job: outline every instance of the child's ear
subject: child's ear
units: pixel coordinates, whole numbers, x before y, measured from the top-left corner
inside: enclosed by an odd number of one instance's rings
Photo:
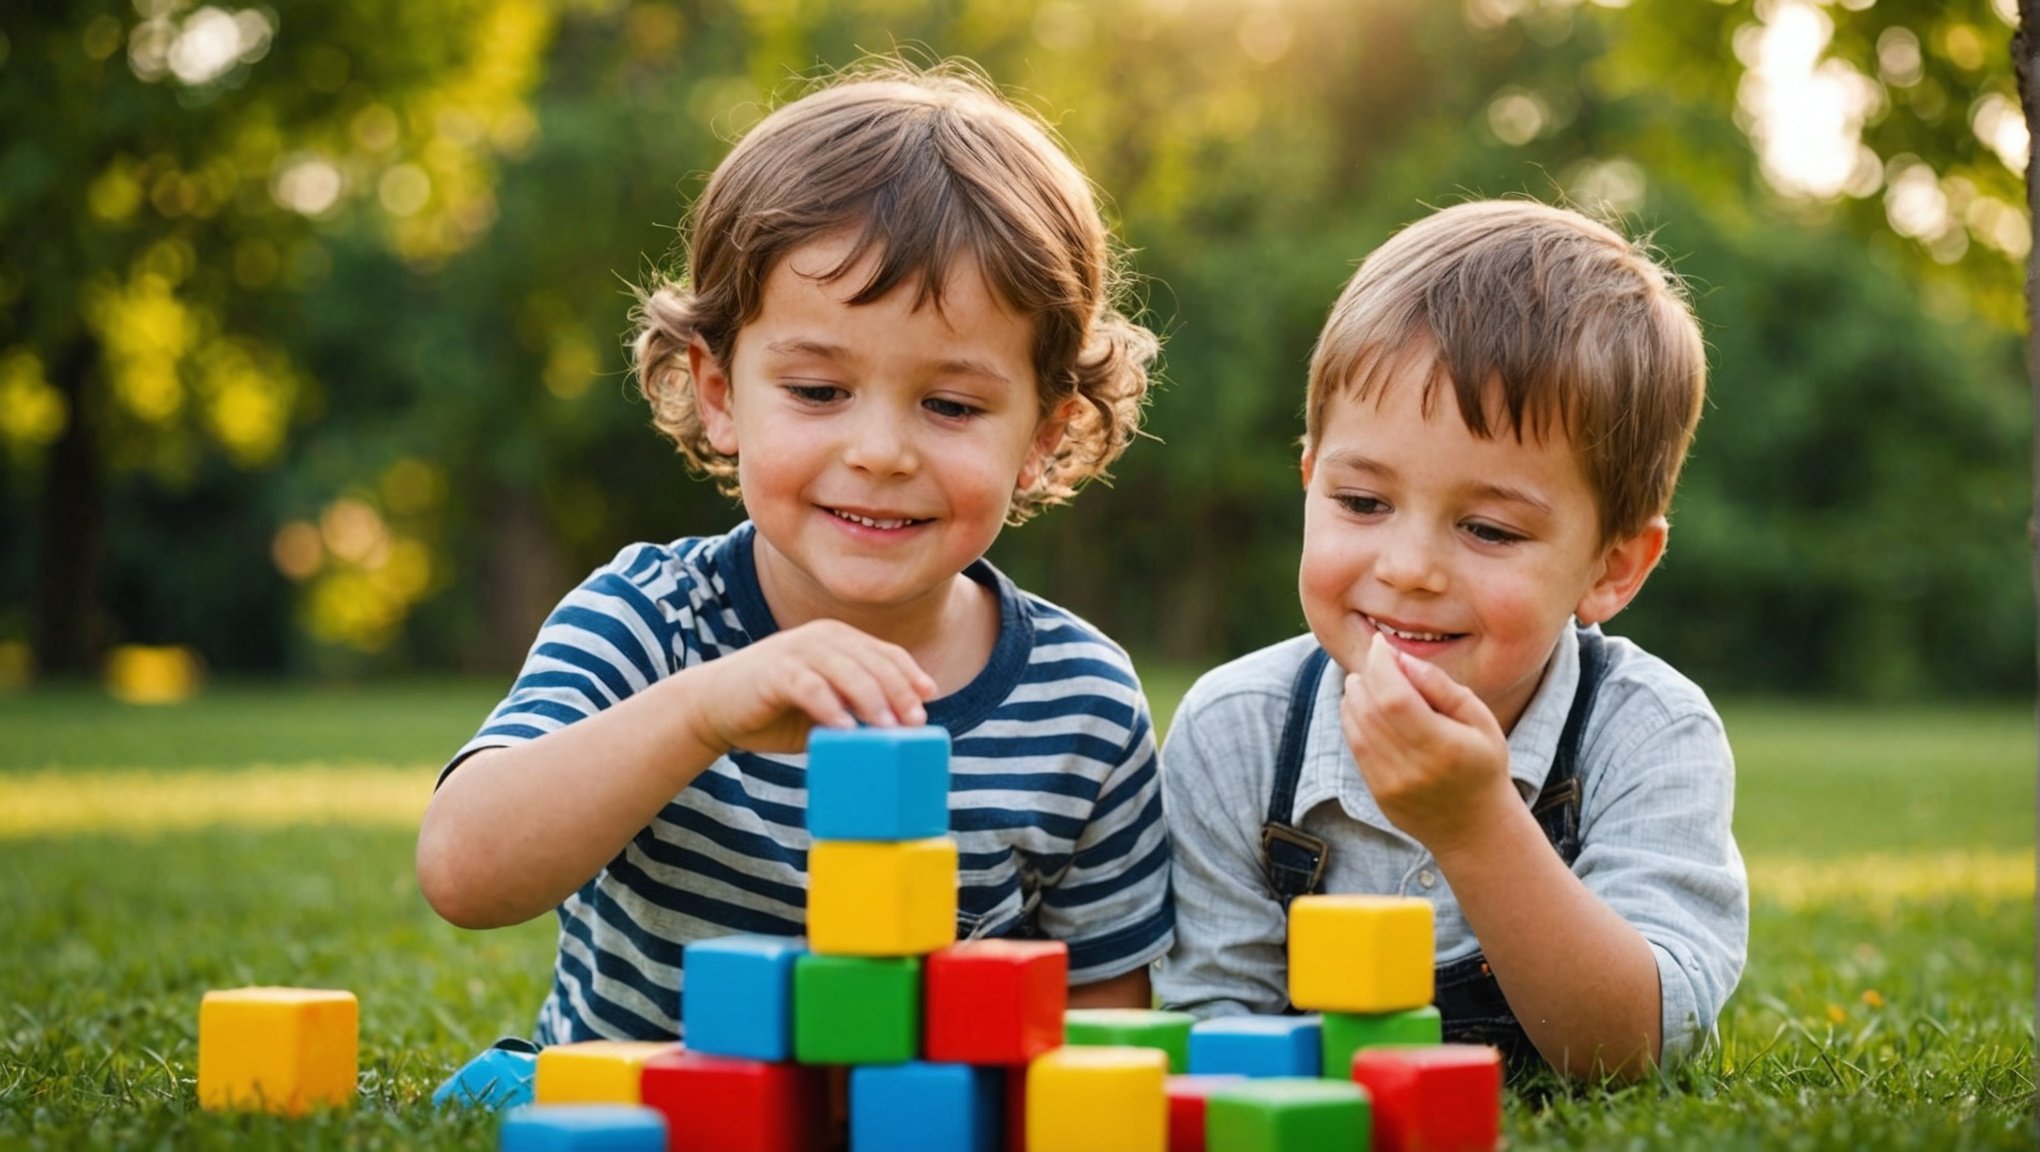
[[[688,364],[698,412],[711,447],[724,456],[736,457],[738,449],[732,406],[731,383],[728,374],[718,362],[701,336],[697,334],[691,338],[687,350]]]
[[[1040,481],[1049,462],[1053,459],[1067,432],[1069,425],[1079,412],[1082,401],[1074,396],[1056,406],[1038,425],[1015,483],[1015,491],[1030,489]]]
[[[1302,453],[1300,463],[1301,484],[1304,489],[1308,490],[1314,477],[1315,465],[1315,453],[1313,448],[1306,446]]]
[[[1601,624],[1619,613],[1636,595],[1663,554],[1668,540],[1668,523],[1662,515],[1654,518],[1635,534],[1615,540],[1606,546],[1599,560],[1596,578],[1576,607],[1574,614],[1583,625]]]

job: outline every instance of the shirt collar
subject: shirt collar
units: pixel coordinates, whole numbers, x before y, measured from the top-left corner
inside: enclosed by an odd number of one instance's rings
[[[1394,829],[1367,788],[1337,720],[1346,672],[1333,661],[1316,686],[1314,721],[1309,727],[1295,805],[1296,821],[1317,804],[1336,799],[1350,818],[1384,829]],[[1508,738],[1510,776],[1527,802],[1539,792],[1556,758],[1557,747],[1578,682],[1580,670],[1577,642],[1570,627],[1557,643],[1540,684]]]

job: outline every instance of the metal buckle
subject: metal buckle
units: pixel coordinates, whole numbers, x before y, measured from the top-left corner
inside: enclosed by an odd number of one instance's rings
[[[1274,858],[1270,850],[1273,843],[1278,841],[1304,850],[1311,854],[1312,862],[1306,892],[1315,892],[1321,885],[1329,854],[1329,846],[1327,841],[1289,825],[1270,822],[1264,824],[1261,834],[1260,843],[1265,858],[1273,864]]]

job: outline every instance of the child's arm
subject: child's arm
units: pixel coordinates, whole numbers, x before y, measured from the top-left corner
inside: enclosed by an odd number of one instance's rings
[[[1657,958],[1643,935],[1584,885],[1555,853],[1509,777],[1507,740],[1483,702],[1430,663],[1400,655],[1377,635],[1360,670],[1349,675],[1341,722],[1368,784],[1389,819],[1424,845],[1436,859],[1520,1023],[1550,1065],[1569,1076],[1641,1077],[1659,1061],[1663,1025]]]
[[[735,747],[762,752],[798,752],[812,726],[921,724],[936,685],[904,650],[836,621],[818,621],[782,632],[720,659],[683,669],[594,714],[523,744],[479,752],[447,777],[430,802],[419,836],[416,870],[426,899],[442,916],[461,927],[484,928],[519,923],[553,908],[607,864],[711,763]]]

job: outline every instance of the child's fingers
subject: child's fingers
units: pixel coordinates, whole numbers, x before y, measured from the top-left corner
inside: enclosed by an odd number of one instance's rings
[[[1401,653],[1395,653],[1394,657],[1406,681],[1431,708],[1439,713],[1462,722],[1472,722],[1471,707],[1484,708],[1477,696],[1442,670],[1424,660]]]
[[[794,670],[784,682],[785,699],[817,724],[825,727],[846,729],[856,727],[857,721],[830,679],[813,667]]]

